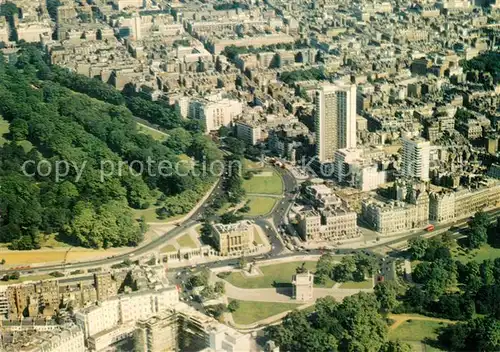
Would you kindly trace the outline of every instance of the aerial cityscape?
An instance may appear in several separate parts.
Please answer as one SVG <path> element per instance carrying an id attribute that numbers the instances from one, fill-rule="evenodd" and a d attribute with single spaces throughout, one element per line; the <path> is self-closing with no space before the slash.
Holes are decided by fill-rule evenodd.
<path id="1" fill-rule="evenodd" d="M 0 352 L 161 352 L 166 351 L 287 352 L 377 352 L 500 351 L 500 0 L 0 0 Z"/>

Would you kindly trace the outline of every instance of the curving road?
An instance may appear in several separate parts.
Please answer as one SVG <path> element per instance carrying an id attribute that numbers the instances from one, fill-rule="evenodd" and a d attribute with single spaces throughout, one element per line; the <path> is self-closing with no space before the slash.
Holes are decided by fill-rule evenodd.
<path id="1" fill-rule="evenodd" d="M 0 270 L 0 275 L 15 272 L 25 273 L 30 272 L 34 272 L 41 273 L 62 270 L 73 270 L 87 268 L 106 266 L 114 264 L 143 255 L 157 248 L 162 246 L 168 241 L 186 231 L 187 229 L 196 224 L 201 217 L 207 205 L 213 201 L 213 199 L 223 192 L 221 180 L 220 179 L 210 195 L 189 218 L 173 229 L 162 236 L 136 249 L 126 253 L 107 258 L 89 261 L 63 264 L 52 264 L 23 269 L 6 269 Z M 272 246 L 272 250 L 267 256 L 274 256 L 282 252 L 283 248 L 283 244 L 279 236 L 273 229 L 273 224 L 266 219 L 260 217 L 254 220 L 258 225 L 262 227 L 267 236 Z M 273 219 L 278 219 L 283 217 L 282 209 L 288 207 L 293 197 L 287 194 L 295 189 L 295 181 L 291 175 L 285 173 L 284 181 L 285 189 L 287 193 L 286 202 L 282 200 L 279 204 L 273 211 Z M 222 261 L 228 263 L 235 259 L 230 259 Z"/>
<path id="2" fill-rule="evenodd" d="M 91 261 L 48 265 L 24 269 L 6 269 L 0 270 L 0 275 L 17 271 L 21 273 L 33 272 L 42 273 L 64 270 L 72 270 L 105 266 L 122 262 L 126 259 L 133 259 L 164 245 L 168 241 L 184 232 L 190 227 L 196 224 L 201 217 L 207 205 L 212 202 L 215 197 L 223 191 L 220 180 L 209 196 L 188 219 L 160 237 L 130 252 L 108 258 Z M 247 256 L 247 259 L 257 261 L 271 258 L 283 258 L 297 255 L 296 252 L 283 253 L 284 245 L 280 235 L 275 231 L 274 225 L 278 228 L 285 226 L 290 234 L 297 235 L 294 227 L 284 221 L 285 217 L 296 196 L 296 180 L 288 171 L 276 168 L 283 178 L 285 192 L 281 201 L 277 204 L 268 218 L 258 217 L 254 219 L 255 223 L 261 227 L 267 236 L 272 247 L 271 251 L 264 255 Z M 387 242 L 374 244 L 363 248 L 341 248 L 334 250 L 338 254 L 349 254 L 359 251 L 372 252 L 373 248 L 388 247 L 412 238 L 421 236 L 430 233 L 425 230 L 421 230 Z M 202 267 L 221 267 L 231 265 L 238 265 L 238 258 L 229 258 L 215 262 L 198 265 Z M 451 224 L 435 225 L 435 231 L 449 228 L 462 223 L 466 220 L 461 220 Z M 315 255 L 322 254 L 324 250 L 306 250 L 304 255 Z M 485 212 L 491 216 L 500 216 L 500 209 Z M 454 229 L 453 234 L 459 237 L 465 225 Z"/>
<path id="3" fill-rule="evenodd" d="M 197 223 L 197 221 L 201 216 L 207 204 L 209 203 L 222 191 L 220 181 L 219 181 L 210 195 L 191 216 L 191 217 L 172 230 L 166 233 L 162 236 L 130 252 L 108 258 L 90 261 L 64 264 L 57 264 L 28 268 L 24 270 L 12 269 L 8 269 L 0 270 L 0 274 L 4 274 L 17 271 L 23 273 L 30 271 L 34 271 L 42 273 L 58 270 L 72 270 L 86 268 L 105 266 L 121 262 L 125 260 L 140 256 L 149 252 L 154 249 L 164 245 L 167 241 L 184 232 L 190 227 Z"/>

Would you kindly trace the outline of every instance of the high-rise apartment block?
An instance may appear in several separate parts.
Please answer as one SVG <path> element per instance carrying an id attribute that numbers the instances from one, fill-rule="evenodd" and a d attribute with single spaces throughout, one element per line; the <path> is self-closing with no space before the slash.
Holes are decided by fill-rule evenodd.
<path id="1" fill-rule="evenodd" d="M 142 320 L 137 323 L 138 330 L 135 333 L 135 349 L 138 351 L 149 351 L 153 352 L 166 351 L 176 351 L 179 343 L 178 334 L 178 322 L 179 318 L 177 313 L 173 310 L 166 310 L 153 317 L 146 320 Z"/>
<path id="2" fill-rule="evenodd" d="M 94 279 L 97 296 L 97 300 L 103 301 L 108 299 L 116 295 L 118 290 L 116 286 L 116 282 L 112 279 L 111 273 L 94 273 Z"/>
<path id="3" fill-rule="evenodd" d="M 422 138 L 403 138 L 403 145 L 401 174 L 406 177 L 415 178 L 425 181 L 429 181 L 430 153 L 430 142 Z"/>
<path id="4" fill-rule="evenodd" d="M 133 15 L 132 20 L 132 26 L 131 31 L 135 40 L 141 40 L 142 38 L 142 33 L 141 29 L 142 23 L 140 15 L 137 13 Z"/>
<path id="5" fill-rule="evenodd" d="M 342 148 L 352 148 L 356 147 L 356 86 L 340 83 L 323 85 L 316 93 L 315 102 L 316 147 L 316 154 L 320 162 L 333 161 L 335 151 Z"/>

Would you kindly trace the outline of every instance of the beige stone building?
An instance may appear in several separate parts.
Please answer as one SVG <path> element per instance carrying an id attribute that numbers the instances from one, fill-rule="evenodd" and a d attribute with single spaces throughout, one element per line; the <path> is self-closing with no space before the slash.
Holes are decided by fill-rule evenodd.
<path id="1" fill-rule="evenodd" d="M 7 352 L 60 352 L 82 352 L 86 351 L 84 338 L 82 330 L 76 326 L 68 324 L 64 326 L 46 326 L 34 325 L 30 327 L 26 323 L 25 326 L 6 327 L 4 331 L 10 330 L 9 332 L 15 335 L 15 339 L 10 343 L 2 343 L 2 351 Z"/>
<path id="2" fill-rule="evenodd" d="M 429 224 L 429 197 L 426 191 L 422 191 L 414 190 L 408 197 L 398 198 L 401 200 L 380 200 L 372 198 L 362 201 L 362 216 L 364 221 L 376 231 L 382 234 L 396 234 L 405 232 L 417 228 L 422 228 Z M 406 198 L 407 202 L 403 201 Z"/>
<path id="3" fill-rule="evenodd" d="M 451 221 L 455 219 L 455 196 L 454 192 L 450 191 L 450 192 L 443 191 L 441 192 L 431 192 L 429 196 L 430 200 L 429 205 L 429 219 L 436 222 L 441 223 L 445 223 Z"/>
<path id="4" fill-rule="evenodd" d="M 455 191 L 450 190 L 432 193 L 430 197 L 429 208 L 429 218 L 439 223 L 445 223 L 454 220 L 468 217 L 479 211 L 489 208 L 497 207 L 500 202 L 500 182 L 497 180 L 488 179 L 472 188 L 466 188 Z"/>
<path id="5" fill-rule="evenodd" d="M 137 328 L 134 338 L 135 346 L 134 351 L 151 352 L 175 351 L 179 350 L 210 351 L 232 352 L 233 351 L 250 351 L 250 335 L 241 333 L 225 325 L 221 324 L 214 319 L 199 312 L 183 303 L 179 303 L 174 306 L 146 320 L 138 321 Z M 189 346 L 180 346 L 181 343 L 187 343 Z M 181 342 L 181 336 L 185 337 Z"/>
<path id="6" fill-rule="evenodd" d="M 343 207 L 329 207 L 321 210 L 306 210 L 299 214 L 298 229 L 301 236 L 304 240 L 321 241 L 327 241 L 336 242 L 357 237 L 359 235 L 357 225 L 357 215 L 355 212 Z"/>
<path id="7" fill-rule="evenodd" d="M 108 298 L 116 296 L 118 290 L 116 281 L 112 277 L 111 273 L 94 273 L 94 279 L 97 297 L 97 300 L 101 301 L 103 300 L 107 300 Z"/>
<path id="8" fill-rule="evenodd" d="M 28 23 L 20 22 L 16 28 L 17 38 L 19 41 L 23 40 L 27 42 L 40 42 L 43 37 L 51 37 L 52 29 L 50 25 L 42 22 L 38 23 Z"/>
<path id="9" fill-rule="evenodd" d="M 229 224 L 213 224 L 213 232 L 218 251 L 223 256 L 236 253 L 242 254 L 251 247 L 254 237 L 254 226 L 248 221 L 238 221 L 240 222 Z"/>
<path id="10" fill-rule="evenodd" d="M 277 34 L 272 34 L 257 36 L 240 38 L 236 39 L 217 39 L 208 41 L 207 45 L 210 51 L 214 54 L 220 54 L 226 47 L 231 46 L 248 46 L 259 47 L 273 45 L 282 43 L 284 44 L 288 43 L 292 43 L 295 41 L 294 37 L 286 34 L 279 33 Z"/>
<path id="11" fill-rule="evenodd" d="M 331 188 L 324 184 L 315 184 L 306 187 L 304 191 L 304 198 L 312 205 L 316 207 L 322 208 L 331 206 L 338 207 L 342 205 L 341 199 L 336 196 Z"/>
<path id="12" fill-rule="evenodd" d="M 297 273 L 292 277 L 293 295 L 293 299 L 300 301 L 308 301 L 313 299 L 314 281 L 314 274 L 308 271 L 301 273 Z"/>
<path id="13" fill-rule="evenodd" d="M 114 5 L 119 11 L 123 10 L 127 8 L 142 8 L 144 3 L 144 0 L 114 0 Z"/>
<path id="14" fill-rule="evenodd" d="M 138 322 L 135 334 L 135 347 L 137 351 L 149 351 L 153 352 L 168 351 L 173 351 L 177 350 L 178 342 L 178 316 L 174 310 L 168 310 L 146 320 L 142 320 Z"/>
<path id="15" fill-rule="evenodd" d="M 13 285 L 8 287 L 6 295 L 8 300 L 9 312 L 8 311 L 9 318 L 21 318 L 26 310 L 29 317 L 51 316 L 58 310 L 60 301 L 59 298 L 59 288 L 57 280 L 48 280 L 30 284 Z"/>

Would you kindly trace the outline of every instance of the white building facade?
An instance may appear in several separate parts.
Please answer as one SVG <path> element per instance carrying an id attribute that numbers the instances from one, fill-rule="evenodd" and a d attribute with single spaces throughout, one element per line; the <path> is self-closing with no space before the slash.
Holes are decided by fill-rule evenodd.
<path id="1" fill-rule="evenodd" d="M 316 154 L 320 162 L 332 161 L 336 150 L 343 148 L 356 148 L 356 86 L 339 83 L 323 85 L 316 93 L 315 103 L 316 147 Z"/>
<path id="2" fill-rule="evenodd" d="M 420 138 L 415 138 L 411 139 L 406 137 L 402 139 L 403 141 L 402 161 L 401 170 L 401 174 L 406 177 L 419 179 L 423 181 L 429 181 L 430 153 L 430 142 Z"/>

